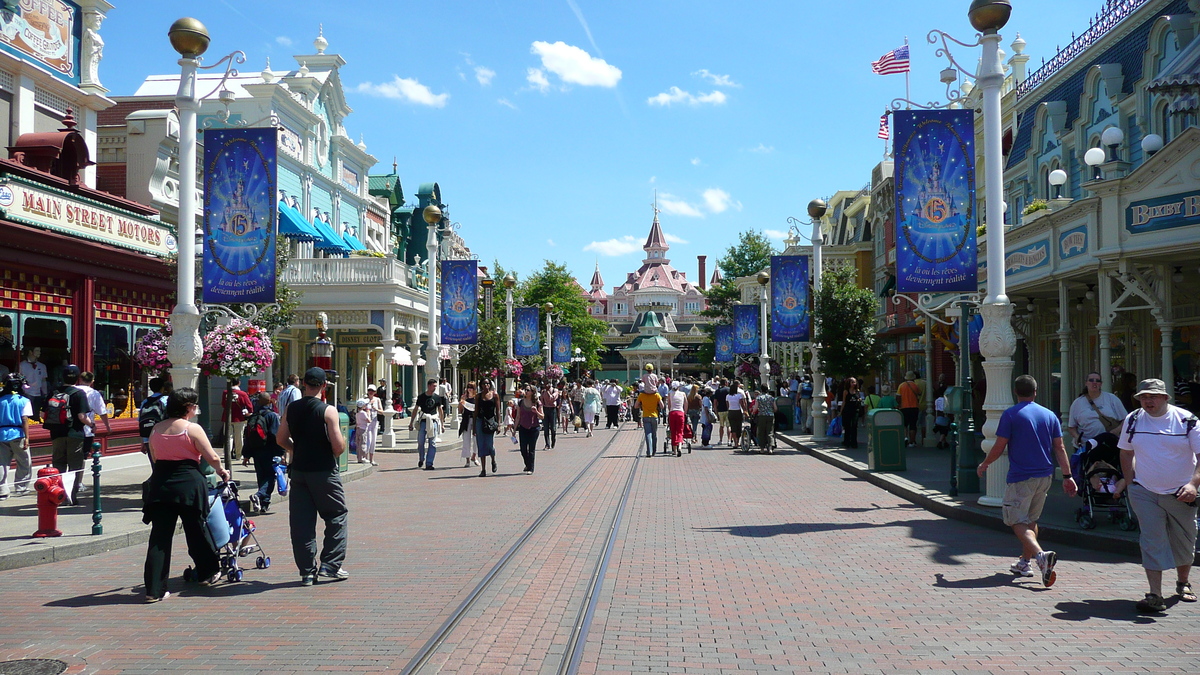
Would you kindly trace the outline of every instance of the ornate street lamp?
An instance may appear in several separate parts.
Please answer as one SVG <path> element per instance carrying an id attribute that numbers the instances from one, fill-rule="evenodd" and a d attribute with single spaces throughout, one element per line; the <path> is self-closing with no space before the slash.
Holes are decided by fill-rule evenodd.
<path id="1" fill-rule="evenodd" d="M 813 420 L 813 436 L 825 436 L 827 413 L 825 379 L 819 358 L 819 346 L 815 335 L 816 325 L 813 325 L 814 334 L 811 346 L 812 358 L 810 364 L 813 380 L 813 399 L 811 413 Z M 814 228 L 810 239 L 812 246 L 812 268 L 814 297 L 820 293 L 823 267 L 823 236 L 821 230 L 821 221 L 828 209 L 826 202 L 821 199 L 814 199 L 808 204 L 807 211 Z"/>
<path id="2" fill-rule="evenodd" d="M 767 341 L 768 337 L 768 284 L 771 276 L 765 271 L 761 271 L 756 275 L 756 280 L 760 286 L 760 352 L 759 361 L 760 381 L 762 385 L 768 386 L 770 381 L 770 367 Z"/>
<path id="3" fill-rule="evenodd" d="M 203 347 L 199 333 L 201 315 L 195 303 L 195 254 L 197 115 L 199 105 L 195 93 L 195 81 L 200 56 L 207 50 L 210 40 L 207 30 L 201 22 L 192 18 L 182 18 L 173 23 L 168 34 L 172 46 L 180 55 L 181 76 L 176 98 L 180 121 L 179 158 L 180 193 L 177 232 L 177 279 L 176 304 L 171 313 L 172 335 L 168 349 L 171 362 L 171 376 L 175 388 L 196 387 L 199 375 L 199 362 L 203 354 Z"/>

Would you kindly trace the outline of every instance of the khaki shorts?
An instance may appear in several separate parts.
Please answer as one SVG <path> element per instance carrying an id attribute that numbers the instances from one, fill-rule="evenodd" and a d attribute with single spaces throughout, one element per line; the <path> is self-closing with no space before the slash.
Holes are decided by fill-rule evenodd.
<path id="1" fill-rule="evenodd" d="M 1052 482 L 1053 476 L 1045 476 L 1007 484 L 1003 500 L 1002 515 L 1004 524 L 1010 527 L 1017 524 L 1031 525 L 1036 524 L 1042 512 L 1048 491 Z"/>

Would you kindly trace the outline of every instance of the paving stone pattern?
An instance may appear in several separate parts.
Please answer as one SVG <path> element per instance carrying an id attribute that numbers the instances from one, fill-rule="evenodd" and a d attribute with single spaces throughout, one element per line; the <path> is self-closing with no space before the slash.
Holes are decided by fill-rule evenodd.
<path id="1" fill-rule="evenodd" d="M 736 455 L 724 449 L 700 449 L 681 458 L 642 459 L 585 646 L 582 672 L 715 673 L 741 671 L 847 673 L 1108 673 L 1187 672 L 1199 653 L 1200 606 L 1179 604 L 1160 616 L 1138 617 L 1131 605 L 1145 590 L 1141 568 L 1126 557 L 1063 547 L 1058 582 L 1051 590 L 1006 572 L 1017 550 L 1013 536 L 938 517 L 811 457 L 786 449 L 775 455 Z M 397 671 L 403 668 L 529 525 L 615 433 L 601 430 L 592 439 L 561 435 L 556 450 L 539 454 L 535 476 L 520 475 L 520 456 L 499 442 L 501 475 L 482 480 L 453 453 L 440 455 L 437 472 L 417 471 L 413 455 L 382 455 L 378 473 L 345 486 L 351 504 L 349 581 L 300 588 L 288 545 L 286 505 L 255 520 L 274 565 L 268 570 L 248 570 L 245 582 L 202 589 L 171 582 L 176 596 L 155 605 L 141 605 L 143 548 L 133 547 L 75 560 L 0 572 L 6 622 L 0 637 L 0 659 L 55 658 L 69 663 L 68 673 Z M 629 424 L 500 574 L 422 672 L 497 673 L 553 672 L 557 668 L 639 441 Z M 173 569 L 177 576 L 188 560 L 182 536 L 176 538 Z"/>

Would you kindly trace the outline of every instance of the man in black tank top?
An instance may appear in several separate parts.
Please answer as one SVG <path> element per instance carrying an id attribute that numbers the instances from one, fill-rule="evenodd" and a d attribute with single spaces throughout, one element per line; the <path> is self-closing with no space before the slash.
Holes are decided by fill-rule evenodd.
<path id="1" fill-rule="evenodd" d="M 338 467 L 338 458 L 345 450 L 336 409 L 318 398 L 326 385 L 326 374 L 321 368 L 311 368 L 303 376 L 303 397 L 288 405 L 276 436 L 277 442 L 285 451 L 291 482 L 289 516 L 293 553 L 304 586 L 312 585 L 318 577 L 333 580 L 346 580 L 350 576 L 343 566 L 346 553 L 348 511 Z M 317 564 L 316 523 L 318 513 L 325 522 L 324 544 Z"/>

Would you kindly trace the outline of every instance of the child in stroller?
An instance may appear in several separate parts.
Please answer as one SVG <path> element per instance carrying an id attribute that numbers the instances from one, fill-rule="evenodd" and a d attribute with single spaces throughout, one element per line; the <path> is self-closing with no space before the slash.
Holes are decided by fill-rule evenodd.
<path id="1" fill-rule="evenodd" d="M 1093 529 L 1096 525 L 1097 510 L 1108 510 L 1110 521 L 1129 532 L 1138 526 L 1124 489 L 1126 482 L 1121 472 L 1117 437 L 1110 433 L 1104 433 L 1085 442 L 1072 457 L 1072 473 L 1081 477 L 1079 493 L 1085 503 L 1077 510 L 1076 521 L 1082 529 Z M 1120 493 L 1122 497 L 1114 498 L 1115 493 Z"/>
<path id="2" fill-rule="evenodd" d="M 247 518 L 239 503 L 237 485 L 232 482 L 220 482 L 210 493 L 210 512 L 207 524 L 217 549 L 220 565 L 220 575 L 225 577 L 231 582 L 242 581 L 244 572 L 238 563 L 238 558 L 263 551 L 254 533 L 256 529 L 255 522 Z M 259 555 L 254 566 L 258 569 L 265 569 L 271 565 L 270 556 Z M 184 569 L 183 578 L 185 582 L 198 581 L 191 566 Z"/>

